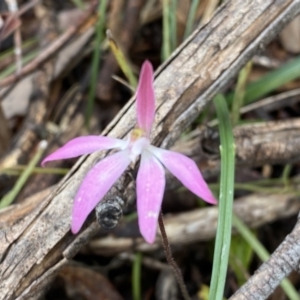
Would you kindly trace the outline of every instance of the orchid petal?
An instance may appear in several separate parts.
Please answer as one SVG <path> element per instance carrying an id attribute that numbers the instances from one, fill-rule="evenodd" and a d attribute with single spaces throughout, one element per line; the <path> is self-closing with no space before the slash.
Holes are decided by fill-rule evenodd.
<path id="1" fill-rule="evenodd" d="M 162 200 L 165 187 L 165 174 L 164 169 L 161 163 L 149 152 L 146 150 L 142 153 L 140 166 L 137 177 L 137 202 L 138 218 L 140 231 L 142 235 L 148 243 L 153 243 L 155 239 L 157 227 L 157 222 L 161 207 Z"/>
<path id="2" fill-rule="evenodd" d="M 42 167 L 47 162 L 55 160 L 65 159 L 77 157 L 83 155 L 92 153 L 96 151 L 112 149 L 117 148 L 124 148 L 128 144 L 124 141 L 119 139 L 103 136 L 84 136 L 82 137 L 74 138 L 68 142 L 63 146 L 45 158 L 42 162 Z"/>
<path id="3" fill-rule="evenodd" d="M 137 107 L 137 120 L 139 128 L 143 129 L 146 133 L 149 136 L 153 122 L 155 113 L 155 98 L 153 84 L 153 69 L 151 64 L 149 61 L 145 61 L 142 66 L 139 82 L 137 90 L 137 99 L 136 103 Z"/>
<path id="4" fill-rule="evenodd" d="M 123 150 L 105 158 L 96 164 L 87 174 L 83 180 L 76 195 L 73 206 L 71 230 L 75 235 L 80 230 L 84 222 L 89 214 L 102 199 L 121 175 L 126 169 L 130 163 L 129 152 L 128 150 Z"/>
<path id="5" fill-rule="evenodd" d="M 179 153 L 158 148 L 150 145 L 147 149 L 152 152 L 171 173 L 186 187 L 195 194 L 207 202 L 212 204 L 216 204 L 218 202 L 216 200 L 202 176 L 195 162 L 186 156 Z"/>

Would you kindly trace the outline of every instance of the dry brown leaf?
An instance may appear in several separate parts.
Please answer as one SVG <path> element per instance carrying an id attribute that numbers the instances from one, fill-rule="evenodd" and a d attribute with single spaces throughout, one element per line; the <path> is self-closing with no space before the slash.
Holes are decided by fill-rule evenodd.
<path id="1" fill-rule="evenodd" d="M 113 286 L 108 279 L 101 274 L 86 267 L 81 267 L 77 266 L 67 265 L 60 271 L 59 275 L 64 281 L 66 286 L 66 290 L 70 298 L 76 300 L 74 299 L 95 300 L 95 299 L 102 300 L 123 300 L 123 299 Z"/>

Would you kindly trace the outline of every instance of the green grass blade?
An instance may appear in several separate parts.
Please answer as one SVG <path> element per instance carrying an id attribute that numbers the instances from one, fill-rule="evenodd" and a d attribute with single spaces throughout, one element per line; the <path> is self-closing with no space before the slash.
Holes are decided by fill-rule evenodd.
<path id="1" fill-rule="evenodd" d="M 246 64 L 246 65 L 240 72 L 239 74 L 237 83 L 234 95 L 232 107 L 232 122 L 233 126 L 237 124 L 239 124 L 238 123 L 240 119 L 240 109 L 243 105 L 247 80 L 250 74 L 252 67 L 252 61 L 251 61 Z"/>
<path id="2" fill-rule="evenodd" d="M 291 81 L 299 77 L 300 77 L 300 57 L 295 59 L 288 62 L 279 68 L 269 73 L 262 78 L 252 83 L 247 87 L 245 97 L 245 103 L 249 103 L 265 95 Z"/>
<path id="3" fill-rule="evenodd" d="M 190 35 L 193 29 L 193 24 L 197 8 L 199 4 L 200 0 L 192 0 L 189 11 L 186 24 L 184 35 L 184 40 Z"/>
<path id="4" fill-rule="evenodd" d="M 260 242 L 255 236 L 248 228 L 243 222 L 242 220 L 235 215 L 233 215 L 233 225 L 237 230 L 242 237 L 247 241 L 259 258 L 263 261 L 269 260 L 268 259 L 270 255 L 263 245 Z M 290 282 L 287 278 L 281 281 L 281 286 L 284 291 L 290 300 L 299 300 L 300 298 L 299 294 L 292 284 Z"/>
<path id="5" fill-rule="evenodd" d="M 142 254 L 139 252 L 135 254 L 135 257 L 133 262 L 132 279 L 132 287 L 133 299 L 136 300 L 141 300 L 141 270 Z"/>
<path id="6" fill-rule="evenodd" d="M 171 52 L 171 47 L 170 28 L 170 12 L 169 8 L 170 4 L 170 0 L 163 0 L 162 4 L 163 6 L 163 33 L 162 52 L 162 60 L 164 61 L 170 56 Z"/>
<path id="7" fill-rule="evenodd" d="M 5 207 L 11 204 L 14 200 L 23 187 L 30 175 L 31 175 L 32 171 L 37 164 L 40 160 L 47 146 L 47 142 L 45 141 L 41 141 L 40 143 L 37 151 L 32 159 L 29 163 L 27 167 L 18 179 L 13 188 L 13 189 L 2 198 L 0 204 L 0 209 Z"/>
<path id="8" fill-rule="evenodd" d="M 177 0 L 171 0 L 170 7 L 170 16 L 169 20 L 170 24 L 170 43 L 171 51 L 175 50 L 177 46 L 177 22 L 176 18 L 177 4 Z"/>
<path id="9" fill-rule="evenodd" d="M 35 174 L 49 174 L 60 175 L 66 175 L 69 170 L 70 169 L 64 168 L 44 168 L 36 167 L 32 169 L 32 173 Z M 22 165 L 18 165 L 10 168 L 0 168 L 0 176 L 1 174 L 14 175 L 19 176 L 27 167 L 28 166 Z"/>
<path id="10" fill-rule="evenodd" d="M 229 264 L 231 269 L 234 273 L 237 280 L 239 286 L 241 286 L 247 281 L 249 273 L 248 272 L 249 266 L 252 260 L 253 254 L 254 253 L 252 247 L 245 241 L 241 235 L 233 235 L 231 241 L 231 247 L 230 251 Z"/>
<path id="11" fill-rule="evenodd" d="M 17 68 L 15 63 L 14 63 L 10 65 L 0 73 L 0 80 L 3 79 L 8 76 L 12 74 L 16 71 L 16 67 Z M 32 51 L 22 57 L 22 64 L 24 65 L 28 63 L 38 55 L 39 51 L 37 50 L 32 50 Z"/>
<path id="12" fill-rule="evenodd" d="M 116 59 L 122 71 L 131 85 L 131 87 L 136 88 L 137 86 L 137 79 L 132 70 L 128 61 L 123 52 L 113 37 L 110 31 L 108 29 L 107 31 L 107 36 L 110 48 Z"/>
<path id="13" fill-rule="evenodd" d="M 211 281 L 209 299 L 212 300 L 219 300 L 223 299 L 223 296 L 228 264 L 230 248 L 232 221 L 232 209 L 233 205 L 234 183 L 235 155 L 235 149 L 233 136 L 227 104 L 223 95 L 220 94 L 215 97 L 214 102 L 216 109 L 219 122 L 219 128 L 221 144 L 220 148 L 221 158 L 221 170 L 220 187 L 219 208 L 219 212 L 214 254 L 212 277 Z"/>
<path id="14" fill-rule="evenodd" d="M 258 80 L 249 84 L 246 89 L 244 101 L 245 104 L 249 104 L 262 97 L 266 95 L 280 87 L 289 82 L 300 77 L 300 56 L 288 62 L 282 66 L 275 70 L 269 73 Z M 228 103 L 232 103 L 233 99 L 233 94 L 229 94 L 226 98 L 228 99 Z"/>
<path id="15" fill-rule="evenodd" d="M 95 98 L 96 89 L 100 59 L 100 45 L 104 38 L 105 15 L 106 11 L 107 4 L 107 0 L 102 0 L 99 5 L 98 12 L 99 17 L 98 21 L 96 25 L 96 31 L 95 46 L 92 60 L 91 79 L 91 83 L 89 91 L 85 122 L 86 122 L 86 126 L 89 128 L 90 119 L 93 111 Z"/>
<path id="16" fill-rule="evenodd" d="M 76 7 L 80 9 L 84 9 L 85 8 L 84 4 L 82 0 L 71 0 Z"/>

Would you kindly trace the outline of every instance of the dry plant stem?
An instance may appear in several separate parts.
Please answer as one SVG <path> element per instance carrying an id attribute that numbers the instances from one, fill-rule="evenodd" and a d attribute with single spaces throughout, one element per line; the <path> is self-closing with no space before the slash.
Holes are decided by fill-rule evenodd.
<path id="1" fill-rule="evenodd" d="M 171 249 L 165 229 L 163 220 L 163 216 L 161 212 L 160 212 L 158 220 L 159 227 L 160 229 L 163 246 L 166 258 L 168 263 L 171 267 L 173 271 L 180 289 L 183 297 L 186 300 L 190 300 L 190 298 L 180 269 L 174 259 L 172 253 Z"/>
<path id="2" fill-rule="evenodd" d="M 0 157 L 2 156 L 9 147 L 11 139 L 11 134 L 8 122 L 6 119 L 1 106 L 0 104 Z"/>
<path id="3" fill-rule="evenodd" d="M 268 261 L 262 264 L 260 268 L 255 273 L 230 299 L 233 300 L 261 300 L 266 299 L 272 293 L 282 280 L 290 274 L 294 270 L 299 271 L 300 255 L 300 220 L 298 215 L 298 220 L 293 230 L 285 239 L 271 256 Z"/>
<path id="4" fill-rule="evenodd" d="M 240 125 L 234 128 L 234 134 L 236 149 L 237 166 L 259 166 L 266 164 L 286 163 L 298 159 L 300 150 L 300 118 L 296 118 L 290 120 L 263 122 L 252 124 L 248 124 Z M 202 159 L 206 155 L 209 159 L 208 165 L 216 165 L 219 157 L 219 137 L 216 129 L 208 128 L 203 126 L 191 132 L 192 139 L 186 140 L 179 140 L 173 147 L 174 151 L 179 151 L 186 155 L 193 157 L 198 162 L 201 158 L 202 151 Z M 205 172 L 206 166 L 201 170 Z"/>
<path id="5" fill-rule="evenodd" d="M 236 149 L 236 163 L 238 168 L 245 167 L 258 167 L 267 164 L 284 164 L 295 161 L 299 159 L 300 145 L 300 118 L 294 118 L 294 119 L 278 121 L 262 122 L 251 124 L 245 124 L 234 127 L 234 134 Z M 214 177 L 218 175 L 220 170 L 219 136 L 216 129 L 205 126 L 200 126 L 183 138 L 177 141 L 171 149 L 175 151 L 180 152 L 190 157 L 197 162 L 205 179 Z M 181 184 L 167 173 L 168 187 L 175 188 Z"/>
<path id="6" fill-rule="evenodd" d="M 89 18 L 95 10 L 97 4 L 93 3 L 89 8 L 86 13 L 82 18 L 77 24 L 73 25 L 67 30 L 58 38 L 50 45 L 38 56 L 29 63 L 22 68 L 18 74 L 11 75 L 0 81 L 0 87 L 2 87 L 15 83 L 23 77 L 31 73 L 38 67 L 44 63 L 49 59 L 67 43 L 80 29 L 83 25 Z"/>
<path id="7" fill-rule="evenodd" d="M 298 89 L 289 90 L 285 92 L 271 96 L 256 102 L 252 103 L 241 108 L 240 113 L 243 114 L 247 113 L 251 111 L 257 111 L 261 109 L 262 109 L 266 112 L 268 112 L 276 110 L 281 108 L 285 106 L 291 106 L 299 102 L 300 88 L 296 88 Z"/>
<path id="8" fill-rule="evenodd" d="M 31 1 L 30 1 L 20 7 L 19 10 L 16 11 L 16 16 L 19 17 L 26 12 L 32 8 L 40 2 L 42 0 L 33 0 Z"/>
<path id="9" fill-rule="evenodd" d="M 114 26 L 111 31 L 121 49 L 126 57 L 129 49 L 131 47 L 135 37 L 133 33 L 139 25 L 140 13 L 141 10 L 145 1 L 146 0 L 130 0 L 126 2 L 126 6 L 123 11 L 119 13 L 119 18 Z M 112 52 L 110 52 L 105 60 L 101 69 L 99 73 L 99 79 L 97 85 L 97 97 L 103 101 L 108 101 L 112 100 L 114 89 L 115 82 L 112 77 L 112 75 L 117 73 L 120 68 Z M 121 15 L 124 15 L 124 20 L 119 20 Z M 122 7 L 118 6 L 117 9 L 122 9 Z M 119 25 L 119 29 L 115 27 Z"/>
<path id="10" fill-rule="evenodd" d="M 204 106 L 233 79 L 241 68 L 259 49 L 273 38 L 283 26 L 289 22 L 300 10 L 300 0 L 289 1 L 263 0 L 248 1 L 240 0 L 225 1 L 208 24 L 194 31 L 193 35 L 179 48 L 172 55 L 156 73 L 157 77 L 154 84 L 157 103 L 157 113 L 151 138 L 154 145 L 170 147 L 178 137 L 197 116 Z M 32 295 L 40 294 L 60 267 L 74 256 L 83 245 L 87 243 L 99 228 L 94 219 L 93 213 L 79 235 L 70 234 L 70 216 L 74 196 L 83 178 L 89 169 L 108 153 L 96 153 L 91 155 L 82 157 L 59 184 L 53 193 L 43 201 L 44 205 L 31 223 L 16 240 L 10 241 L 10 246 L 4 255 L 0 265 L 0 300 L 17 299 L 29 299 Z M 107 127 L 103 134 L 120 138 L 124 138 L 135 125 L 136 118 L 135 114 L 134 99 L 132 99 Z M 14 76 L 10 81 L 15 82 Z M 9 230 L 5 227 L 2 231 Z"/>
<path id="11" fill-rule="evenodd" d="M 275 221 L 276 220 L 284 219 L 297 214 L 300 209 L 300 204 L 299 197 L 295 197 L 295 193 L 283 194 L 278 193 L 274 194 L 255 193 L 238 199 L 234 202 L 234 213 L 245 222 L 248 227 L 253 228 L 257 228 L 261 226 Z M 197 242 L 211 241 L 215 236 L 217 224 L 218 212 L 218 207 L 209 207 L 196 209 L 192 211 L 166 216 L 164 219 L 165 228 L 171 245 L 188 245 Z M 84 251 L 100 255 L 113 255 L 127 251 L 135 251 L 150 252 L 161 248 L 161 244 L 160 239 L 157 239 L 154 244 L 148 244 L 141 238 L 136 239 L 130 238 L 108 236 L 100 239 L 93 239 Z"/>
<path id="12" fill-rule="evenodd" d="M 15 31 L 14 34 L 14 44 L 15 42 L 14 49 L 16 61 L 16 72 L 19 73 L 21 69 L 22 65 L 22 50 L 21 46 L 22 42 L 21 35 L 20 26 L 18 26 Z M 16 0 L 6 0 L 7 5 L 10 12 L 12 14 L 16 13 L 18 10 L 18 4 Z"/>
<path id="13" fill-rule="evenodd" d="M 38 69 L 32 77 L 33 87 L 32 96 L 30 100 L 30 104 L 28 110 L 25 121 L 22 127 L 19 131 L 16 139 L 7 153 L 0 162 L 1 166 L 8 164 L 14 165 L 19 161 L 26 162 L 32 150 L 36 145 L 38 138 L 38 130 L 36 129 L 43 125 L 47 111 L 47 102 L 49 94 L 49 83 L 53 77 L 54 69 L 54 61 L 53 59 L 44 64 L 42 68 Z M 39 43 L 40 49 L 43 49 L 50 44 L 57 35 L 57 32 L 55 19 L 55 13 L 49 8 L 46 9 L 42 4 L 35 5 L 34 12 L 40 21 L 39 32 Z"/>

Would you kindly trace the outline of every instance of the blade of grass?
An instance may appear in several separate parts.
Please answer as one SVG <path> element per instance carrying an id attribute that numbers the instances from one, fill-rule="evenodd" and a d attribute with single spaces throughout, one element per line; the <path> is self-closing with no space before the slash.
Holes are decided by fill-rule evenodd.
<path id="1" fill-rule="evenodd" d="M 170 4 L 170 0 L 162 0 L 163 8 L 163 34 L 162 53 L 162 60 L 164 61 L 170 56 L 171 52 L 171 46 L 170 39 L 171 41 L 170 34 L 170 12 L 169 8 Z"/>
<path id="2" fill-rule="evenodd" d="M 282 180 L 285 187 L 286 188 L 290 187 L 289 186 L 289 180 L 290 174 L 292 170 L 293 165 L 291 164 L 286 164 L 282 173 Z"/>
<path id="3" fill-rule="evenodd" d="M 237 230 L 242 237 L 247 241 L 259 258 L 263 261 L 269 260 L 268 259 L 270 255 L 263 245 L 260 242 L 255 236 L 248 228 L 243 222 L 240 218 L 235 215 L 233 215 L 233 225 Z M 288 279 L 284 279 L 281 283 L 281 286 L 284 291 L 290 300 L 298 300 L 300 299 L 299 294 L 297 291 Z"/>
<path id="4" fill-rule="evenodd" d="M 34 46 L 37 45 L 37 39 L 35 38 L 30 38 L 26 40 L 22 43 L 22 52 L 27 51 L 29 48 Z M 14 49 L 12 48 L 10 48 L 6 50 L 2 52 L 1 51 L 0 58 L 0 62 L 3 59 L 5 59 L 14 54 Z"/>
<path id="5" fill-rule="evenodd" d="M 220 144 L 221 164 L 220 191 L 219 204 L 219 212 L 214 254 L 212 275 L 209 298 L 211 300 L 221 300 L 223 297 L 225 283 L 229 257 L 232 225 L 232 209 L 233 205 L 234 183 L 235 157 L 235 149 L 233 136 L 227 104 L 223 95 L 218 94 L 214 99 L 214 103 L 219 121 L 219 127 L 221 146 Z"/>
<path id="6" fill-rule="evenodd" d="M 176 18 L 177 4 L 177 0 L 171 0 L 170 7 L 170 15 L 169 19 L 170 25 L 170 43 L 171 51 L 175 50 L 177 46 L 177 29 Z"/>
<path id="7" fill-rule="evenodd" d="M 252 247 L 245 241 L 241 235 L 233 235 L 231 241 L 231 246 L 230 251 L 229 264 L 231 269 L 234 273 L 236 278 L 239 285 L 240 286 L 244 284 L 250 276 L 249 275 L 248 270 L 254 253 Z"/>
<path id="8" fill-rule="evenodd" d="M 245 93 L 246 84 L 252 68 L 252 61 L 249 61 L 246 65 L 239 73 L 238 79 L 234 95 L 232 107 L 232 126 L 237 125 L 240 119 L 240 109 L 243 105 Z"/>
<path id="9" fill-rule="evenodd" d="M 132 278 L 132 289 L 133 299 L 136 300 L 140 300 L 141 298 L 141 268 L 142 254 L 139 252 L 135 254 L 135 255 L 133 263 Z"/>
<path id="10" fill-rule="evenodd" d="M 106 33 L 106 37 L 107 36 L 110 48 L 112 51 L 122 71 L 128 80 L 131 86 L 135 88 L 137 87 L 137 79 L 132 70 L 129 63 L 120 47 L 119 47 L 117 43 L 113 37 L 111 31 L 107 29 Z"/>
<path id="11" fill-rule="evenodd" d="M 100 45 L 104 38 L 105 15 L 106 11 L 107 4 L 107 0 L 102 0 L 99 5 L 98 10 L 99 19 L 96 25 L 96 31 L 95 46 L 92 60 L 91 73 L 91 83 L 88 96 L 88 101 L 85 122 L 88 129 L 89 127 L 90 119 L 92 114 L 94 105 L 96 89 L 100 59 Z"/>
<path id="12" fill-rule="evenodd" d="M 9 75 L 10 75 L 16 71 L 16 65 L 17 64 L 13 63 L 5 69 L 0 73 L 0 80 L 3 79 Z M 31 52 L 22 57 L 22 65 L 24 65 L 26 64 L 38 55 L 39 51 L 37 50 L 32 50 Z"/>
<path id="13" fill-rule="evenodd" d="M 190 35 L 193 29 L 193 24 L 197 8 L 199 4 L 200 0 L 192 0 L 189 11 L 186 23 L 184 35 L 184 40 Z"/>
<path id="14" fill-rule="evenodd" d="M 85 8 L 84 3 L 80 0 L 71 0 L 76 7 L 80 9 L 84 9 Z"/>
<path id="15" fill-rule="evenodd" d="M 47 142 L 43 140 L 39 144 L 37 151 L 29 163 L 27 167 L 18 179 L 13 188 L 13 189 L 2 198 L 0 204 L 0 209 L 6 207 L 12 203 L 16 197 L 23 187 L 30 175 L 31 175 L 32 171 L 37 164 L 40 160 L 47 146 Z"/>
<path id="16" fill-rule="evenodd" d="M 36 167 L 32 169 L 32 173 L 35 174 L 46 174 L 65 175 L 70 170 L 66 168 L 44 168 Z M 10 168 L 0 168 L 0 174 L 15 175 L 20 175 L 27 167 L 28 166 L 21 165 L 17 165 L 17 166 Z"/>
<path id="17" fill-rule="evenodd" d="M 246 89 L 244 103 L 249 104 L 273 91 L 287 83 L 295 79 L 300 77 L 300 56 L 288 62 L 279 68 L 269 73 L 258 80 L 249 84 Z M 233 95 L 232 93 L 226 96 L 228 103 L 232 103 L 233 99 Z"/>

